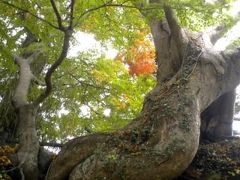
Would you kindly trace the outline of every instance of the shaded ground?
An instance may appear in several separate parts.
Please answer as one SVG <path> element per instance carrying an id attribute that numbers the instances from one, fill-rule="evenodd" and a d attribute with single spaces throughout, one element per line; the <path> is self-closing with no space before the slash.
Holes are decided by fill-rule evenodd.
<path id="1" fill-rule="evenodd" d="M 175 180 L 192 180 L 196 179 L 205 180 L 240 180 L 240 138 L 232 137 L 215 143 L 205 142 L 200 145 L 198 152 L 195 158 L 192 163 L 182 176 Z M 22 179 L 21 167 L 10 160 L 10 159 L 14 159 L 13 156 L 16 152 L 18 148 L 17 146 L 0 146 L 0 180 Z"/>
<path id="2" fill-rule="evenodd" d="M 179 180 L 190 180 L 195 179 L 218 180 L 223 179 L 223 180 L 227 179 L 232 180 L 240 180 L 240 138 L 236 137 L 231 137 L 221 141 L 213 143 L 207 142 L 202 143 L 199 148 L 197 154 L 192 163 L 189 167 L 181 177 L 177 178 Z"/>

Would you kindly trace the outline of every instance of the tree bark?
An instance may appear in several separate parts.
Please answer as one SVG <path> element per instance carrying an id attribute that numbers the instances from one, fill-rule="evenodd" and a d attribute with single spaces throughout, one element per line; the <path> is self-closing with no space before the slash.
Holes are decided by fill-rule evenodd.
<path id="1" fill-rule="evenodd" d="M 38 160 L 39 146 L 39 142 L 36 129 L 35 116 L 36 118 L 36 109 L 34 106 L 30 104 L 25 104 L 27 105 L 20 106 L 18 109 L 19 120 L 18 127 L 18 131 L 19 143 L 20 147 L 18 153 L 18 158 L 20 163 L 19 166 L 23 169 L 24 175 L 26 180 L 33 180 L 38 179 Z"/>
<path id="2" fill-rule="evenodd" d="M 27 97 L 29 90 L 31 82 L 33 79 L 33 75 L 30 66 L 30 59 L 26 59 L 18 57 L 15 57 L 16 62 L 20 68 L 20 73 L 18 82 L 13 99 L 14 105 L 16 109 L 18 116 L 17 136 L 19 143 L 20 147 L 18 153 L 19 164 L 18 166 L 23 169 L 25 179 L 29 180 L 31 179 L 33 180 L 38 179 L 38 158 L 39 144 L 37 134 L 35 121 L 36 113 L 36 107 L 28 102 Z"/>
<path id="3" fill-rule="evenodd" d="M 220 139 L 226 137 L 232 136 L 232 126 L 234 110 L 235 97 L 236 95 L 234 90 L 231 91 L 226 93 L 221 96 L 216 100 L 206 109 L 202 112 L 201 117 L 201 139 L 205 140 L 215 141 Z"/>

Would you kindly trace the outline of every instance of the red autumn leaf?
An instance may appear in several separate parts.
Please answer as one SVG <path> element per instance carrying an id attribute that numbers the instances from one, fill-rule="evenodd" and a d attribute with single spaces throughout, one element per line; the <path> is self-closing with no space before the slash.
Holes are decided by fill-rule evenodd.
<path id="1" fill-rule="evenodd" d="M 155 72 L 156 71 L 155 56 L 155 51 L 154 47 L 151 42 L 146 36 L 142 36 L 141 38 L 135 41 L 131 47 L 124 52 L 120 52 L 116 57 L 115 59 L 120 60 L 127 64 L 129 67 L 129 73 L 132 75 L 136 75 L 138 76 L 144 74 L 151 74 Z"/>

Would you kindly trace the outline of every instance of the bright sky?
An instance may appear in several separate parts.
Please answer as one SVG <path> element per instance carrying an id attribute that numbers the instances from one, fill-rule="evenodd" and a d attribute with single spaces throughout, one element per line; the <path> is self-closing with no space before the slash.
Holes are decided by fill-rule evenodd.
<path id="1" fill-rule="evenodd" d="M 101 53 L 107 55 L 105 56 L 112 59 L 117 55 L 118 51 L 112 48 L 111 44 L 109 44 L 107 45 L 108 49 L 104 48 L 95 38 L 93 34 L 86 33 L 82 32 L 79 32 L 75 33 L 74 37 L 76 41 L 75 43 L 71 48 L 69 53 L 71 57 L 77 56 L 80 52 L 82 52 L 94 49 L 100 51 Z"/>
<path id="2" fill-rule="evenodd" d="M 238 22 L 231 30 L 227 32 L 225 36 L 219 40 L 217 42 L 214 47 L 214 49 L 221 51 L 225 50 L 227 47 L 229 45 L 235 40 L 240 37 L 240 30 L 239 32 L 240 26 L 240 22 Z M 234 17 L 240 16 L 240 0 L 237 0 L 233 2 L 230 9 L 230 14 L 233 18 Z M 206 2 L 213 3 L 218 0 L 206 0 Z"/>
<path id="3" fill-rule="evenodd" d="M 240 20 L 231 30 L 227 32 L 227 33 L 224 37 L 217 41 L 217 42 L 214 47 L 216 49 L 221 51 L 225 50 L 227 46 L 231 44 L 231 42 L 232 42 L 238 38 L 240 37 Z M 240 7 L 240 2 L 239 0 L 239 6 L 237 7 Z"/>

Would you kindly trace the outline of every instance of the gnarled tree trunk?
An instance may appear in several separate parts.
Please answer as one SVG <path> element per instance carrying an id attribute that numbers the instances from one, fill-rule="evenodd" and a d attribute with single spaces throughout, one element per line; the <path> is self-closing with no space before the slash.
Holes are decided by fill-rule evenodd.
<path id="1" fill-rule="evenodd" d="M 206 42 L 201 34 L 195 35 L 182 30 L 177 23 L 176 19 L 172 11 L 168 6 L 164 8 L 167 21 L 153 20 L 150 24 L 157 52 L 157 62 L 159 67 L 158 78 L 158 83 L 154 89 L 146 96 L 141 114 L 126 127 L 114 133 L 108 134 L 98 134 L 77 138 L 67 143 L 58 156 L 52 163 L 49 169 L 47 176 L 47 180 L 72 179 L 162 179 L 171 179 L 180 175 L 188 166 L 194 157 L 199 145 L 200 127 L 201 122 L 200 117 L 201 113 L 216 99 L 222 95 L 234 89 L 239 82 L 240 69 L 240 53 L 236 51 L 228 54 L 214 51 L 210 48 L 211 41 Z"/>

